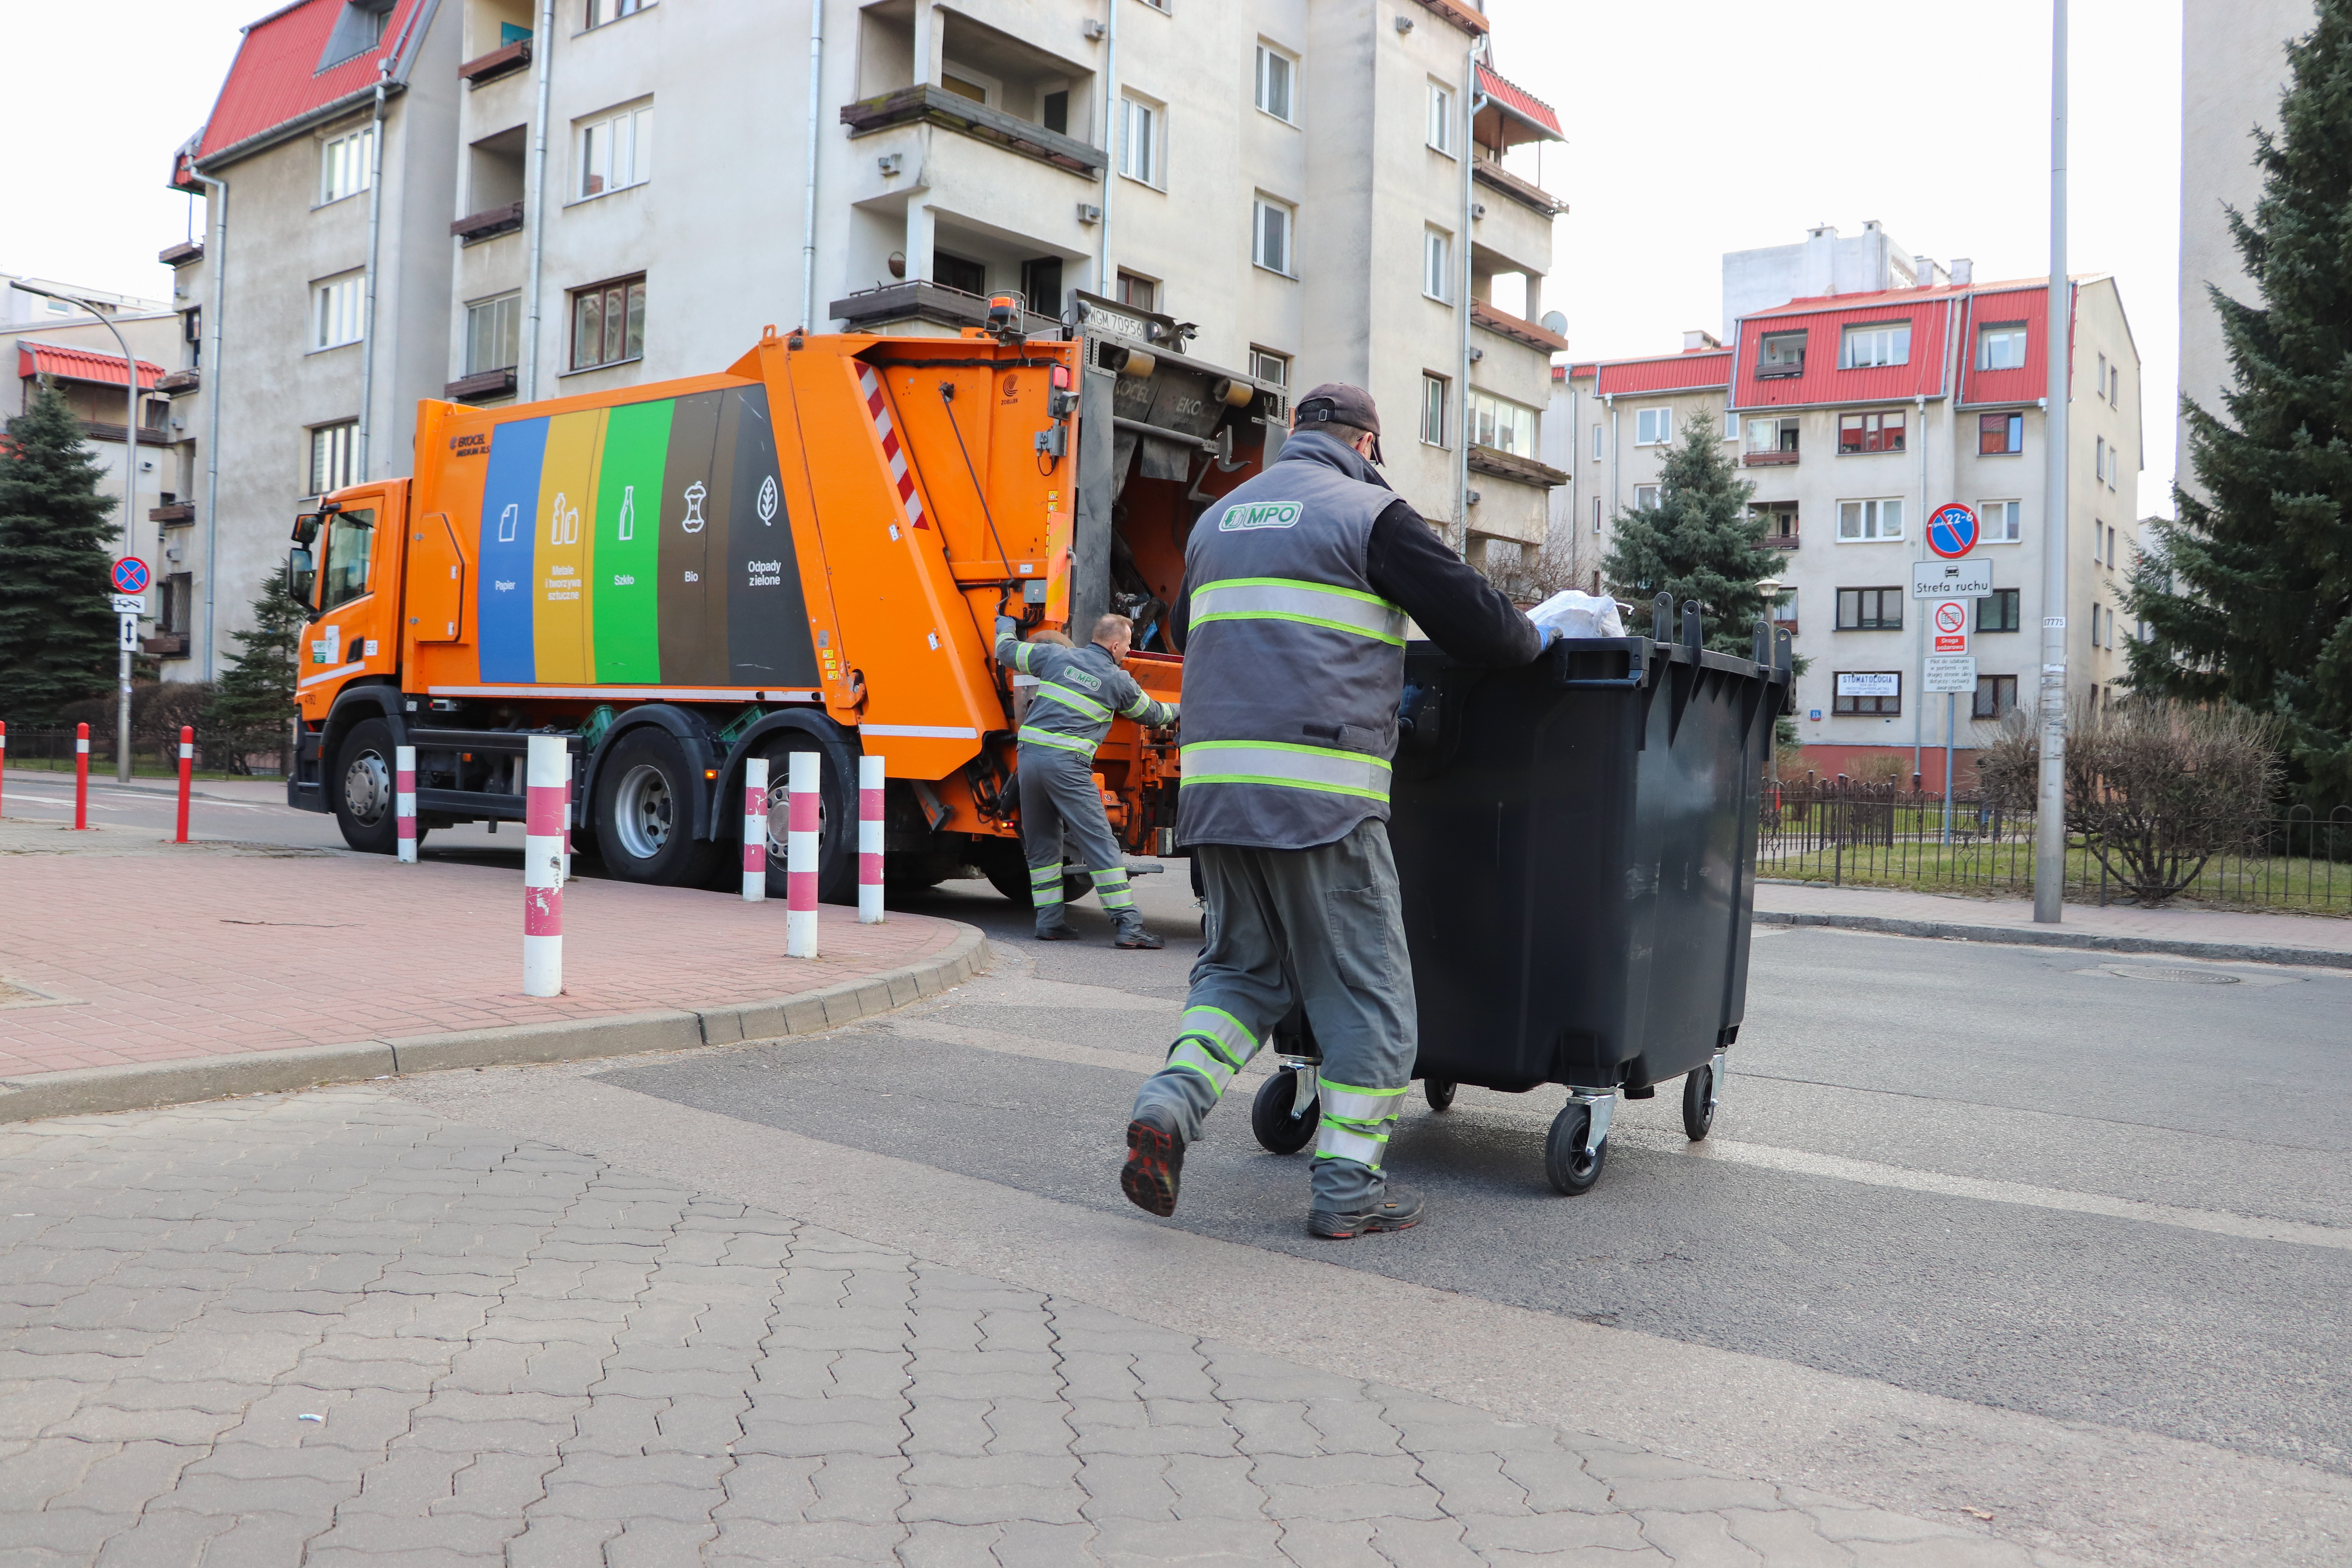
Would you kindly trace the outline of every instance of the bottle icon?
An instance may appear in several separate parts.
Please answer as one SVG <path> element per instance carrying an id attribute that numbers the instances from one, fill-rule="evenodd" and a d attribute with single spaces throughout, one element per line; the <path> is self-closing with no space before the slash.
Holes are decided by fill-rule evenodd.
<path id="1" fill-rule="evenodd" d="M 618 518 L 618 540 L 624 542 L 633 541 L 635 518 L 634 499 L 634 485 L 625 487 L 625 493 Z"/>
<path id="2" fill-rule="evenodd" d="M 553 500 L 551 519 L 551 544 L 560 546 L 578 543 L 578 508 L 567 508 L 565 492 L 558 492 Z"/>

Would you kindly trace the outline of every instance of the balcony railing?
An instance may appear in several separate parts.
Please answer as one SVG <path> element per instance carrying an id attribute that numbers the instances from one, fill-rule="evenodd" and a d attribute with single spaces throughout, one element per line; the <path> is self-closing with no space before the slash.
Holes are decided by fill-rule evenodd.
<path id="1" fill-rule="evenodd" d="M 121 442 L 125 437 L 126 427 L 123 424 L 82 419 L 79 423 L 83 438 L 93 441 Z M 138 434 L 139 442 L 145 445 L 166 446 L 173 444 L 174 438 L 168 431 L 152 426 L 142 426 Z M 23 416 L 12 416 L 7 421 L 5 433 L 13 434 Z"/>
<path id="2" fill-rule="evenodd" d="M 1566 485 L 1571 481 L 1569 474 L 1533 458 L 1474 443 L 1467 453 L 1467 467 L 1473 471 L 1521 483 L 1549 488 Z"/>
<path id="3" fill-rule="evenodd" d="M 1802 375 L 1804 368 L 1803 362 L 1775 362 L 1768 361 L 1759 363 L 1756 367 L 1755 379 L 1759 380 L 1790 378 Z"/>
<path id="4" fill-rule="evenodd" d="M 1566 339 L 1539 325 L 1499 310 L 1485 301 L 1473 300 L 1471 307 L 1472 321 L 1475 325 L 1545 353 L 1566 352 L 1570 346 Z"/>
<path id="5" fill-rule="evenodd" d="M 516 368 L 510 366 L 473 374 L 446 384 L 444 395 L 447 400 L 458 402 L 478 402 L 512 395 L 517 389 Z"/>
<path id="6" fill-rule="evenodd" d="M 196 368 L 191 367 L 169 373 L 158 378 L 152 390 L 170 395 L 177 395 L 197 392 L 201 380 L 200 373 Z"/>
<path id="7" fill-rule="evenodd" d="M 932 85 L 920 84 L 844 106 L 838 115 L 855 137 L 908 124 L 928 121 L 996 144 L 1091 180 L 1099 177 L 1108 160 L 1101 149 Z"/>
<path id="8" fill-rule="evenodd" d="M 204 253 L 204 244 L 200 241 L 190 240 L 166 247 L 158 253 L 158 260 L 161 264 L 176 268 L 201 260 Z"/>
<path id="9" fill-rule="evenodd" d="M 192 502 L 180 501 L 152 508 L 149 514 L 150 521 L 164 526 L 182 526 L 193 523 L 195 517 L 195 508 Z"/>
<path id="10" fill-rule="evenodd" d="M 181 632 L 165 632 L 142 638 L 142 648 L 148 655 L 158 658 L 186 658 L 189 653 L 190 637 L 188 634 Z"/>
<path id="11" fill-rule="evenodd" d="M 1800 549 L 1800 534 L 1793 532 L 1786 534 L 1769 534 L 1760 542 L 1764 547 L 1790 551 Z"/>
<path id="12" fill-rule="evenodd" d="M 987 325 L 989 298 L 929 280 L 912 280 L 857 291 L 828 304 L 829 316 L 848 322 L 852 330 L 869 331 L 891 322 L 919 321 L 953 329 Z M 1057 320 L 1031 311 L 1024 315 L 1025 331 L 1039 337 L 1058 329 Z"/>
<path id="13" fill-rule="evenodd" d="M 1472 171 L 1474 179 L 1546 217 L 1557 216 L 1569 211 L 1569 205 L 1507 170 L 1500 163 L 1483 157 L 1473 159 Z"/>
<path id="14" fill-rule="evenodd" d="M 1792 466 L 1799 462 L 1800 453 L 1796 449 L 1748 451 L 1743 458 L 1744 465 L 1753 467 L 1778 466 Z"/>
<path id="15" fill-rule="evenodd" d="M 458 74 L 472 87 L 477 88 L 528 67 L 532 58 L 532 40 L 526 37 L 461 64 Z"/>
<path id="16" fill-rule="evenodd" d="M 519 201 L 484 210 L 453 221 L 449 232 L 469 243 L 520 229 L 524 221 L 525 209 L 523 202 Z"/>

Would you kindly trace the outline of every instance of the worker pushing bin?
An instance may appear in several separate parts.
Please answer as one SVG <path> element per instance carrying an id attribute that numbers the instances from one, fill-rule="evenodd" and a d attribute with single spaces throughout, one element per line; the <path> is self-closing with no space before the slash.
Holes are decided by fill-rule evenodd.
<path id="1" fill-rule="evenodd" d="M 1525 668 L 1461 667 L 1425 644 L 1411 645 L 1406 662 L 1406 727 L 1394 761 L 1391 826 L 1417 1002 L 1420 1052 L 1413 1071 L 1433 1108 L 1444 1110 L 1461 1082 L 1514 1093 L 1557 1083 L 1571 1091 L 1547 1140 L 1547 1173 L 1561 1193 L 1583 1193 L 1599 1178 L 1617 1098 L 1648 1098 L 1659 1083 L 1685 1079 L 1684 1128 L 1694 1141 L 1706 1135 L 1745 1010 L 1759 783 L 1792 683 L 1789 635 L 1759 622 L 1748 659 L 1703 649 L 1699 606 L 1657 596 L 1650 637 L 1561 640 Z M 1297 1058 L 1265 1084 L 1253 1122 L 1266 1147 L 1282 1152 L 1306 1080 L 1292 1076 Z"/>

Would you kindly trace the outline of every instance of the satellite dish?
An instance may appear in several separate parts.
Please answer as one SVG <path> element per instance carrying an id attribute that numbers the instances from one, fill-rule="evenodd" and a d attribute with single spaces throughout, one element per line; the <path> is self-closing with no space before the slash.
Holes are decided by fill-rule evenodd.
<path id="1" fill-rule="evenodd" d="M 1568 330 L 1568 320 L 1564 314 L 1557 310 L 1546 313 L 1540 320 L 1540 324 L 1549 331 L 1559 336 L 1566 337 Z"/>

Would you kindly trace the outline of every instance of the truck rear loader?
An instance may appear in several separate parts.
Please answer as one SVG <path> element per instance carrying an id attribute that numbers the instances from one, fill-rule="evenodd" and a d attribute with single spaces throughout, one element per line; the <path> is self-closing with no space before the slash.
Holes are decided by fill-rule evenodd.
<path id="1" fill-rule="evenodd" d="M 998 614 L 1084 638 L 1106 609 L 1139 618 L 1131 672 L 1157 698 L 1178 700 L 1181 662 L 1167 647 L 1162 615 L 1181 585 L 1184 539 L 1202 509 L 1276 458 L 1288 412 L 1282 390 L 1188 357 L 1180 324 L 1081 295 L 1068 327 L 1027 313 L 1016 296 L 987 300 L 985 325 L 950 336 L 766 333 L 724 373 L 503 407 L 421 403 L 413 475 L 344 487 L 297 517 L 289 569 L 292 590 L 315 612 L 299 644 L 299 731 L 289 804 L 333 815 L 353 848 L 393 851 L 394 748 L 415 747 L 418 829 L 524 818 L 524 758 L 530 735 L 561 734 L 571 751 L 576 834 L 621 879 L 688 886 L 734 877 L 746 760 L 771 761 L 770 890 L 782 895 L 785 753 L 812 750 L 822 759 L 821 897 L 855 898 L 856 758 L 886 759 L 886 876 L 903 889 L 977 872 L 1026 903 L 1013 772 L 1020 693 L 992 657 Z M 1118 720 L 1095 759 L 1112 826 L 1130 852 L 1171 853 L 1179 768 L 1174 739 Z"/>

